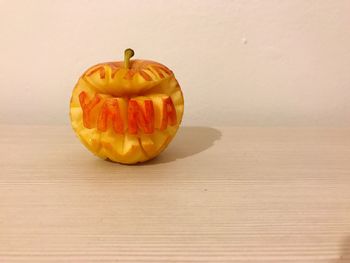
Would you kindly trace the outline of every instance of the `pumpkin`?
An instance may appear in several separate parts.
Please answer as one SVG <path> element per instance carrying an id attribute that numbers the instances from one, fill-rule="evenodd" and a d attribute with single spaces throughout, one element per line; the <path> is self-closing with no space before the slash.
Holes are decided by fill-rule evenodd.
<path id="1" fill-rule="evenodd" d="M 172 71 L 162 64 L 147 60 L 130 60 L 134 53 L 130 48 L 124 51 L 124 61 L 101 63 L 91 67 L 80 77 L 72 93 L 70 104 L 70 115 L 72 127 L 83 144 L 94 154 L 104 159 L 126 164 L 132 164 L 146 161 L 155 157 L 164 150 L 176 134 L 182 119 L 184 108 L 184 103 L 182 91 Z"/>

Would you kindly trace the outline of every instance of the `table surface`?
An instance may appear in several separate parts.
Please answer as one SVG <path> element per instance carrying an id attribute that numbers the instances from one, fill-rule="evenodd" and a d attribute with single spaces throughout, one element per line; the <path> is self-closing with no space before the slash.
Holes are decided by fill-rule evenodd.
<path id="1" fill-rule="evenodd" d="M 0 133 L 0 262 L 28 261 L 33 262 L 272 262 L 350 262 L 350 129 L 318 128 L 238 128 L 183 127 L 168 149 L 156 159 L 142 165 L 122 165 L 98 159 L 83 148 L 69 127 L 53 126 L 11 126 L 1 125 Z"/>

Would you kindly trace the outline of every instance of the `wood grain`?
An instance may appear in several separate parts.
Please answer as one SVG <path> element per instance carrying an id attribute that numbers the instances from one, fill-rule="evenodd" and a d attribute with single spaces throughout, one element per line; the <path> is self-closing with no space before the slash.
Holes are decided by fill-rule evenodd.
<path id="1" fill-rule="evenodd" d="M 170 147 L 158 158 L 146 164 L 135 166 L 121 165 L 97 159 L 82 147 L 69 127 L 41 126 L 3 126 L 0 130 L 0 262 L 221 262 L 350 262 L 350 129 L 304 128 L 232 128 L 183 127 Z"/>

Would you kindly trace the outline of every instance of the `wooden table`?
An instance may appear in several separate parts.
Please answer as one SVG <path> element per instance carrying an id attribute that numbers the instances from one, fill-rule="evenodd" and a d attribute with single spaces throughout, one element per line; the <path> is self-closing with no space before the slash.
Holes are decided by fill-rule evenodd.
<path id="1" fill-rule="evenodd" d="M 28 261 L 33 262 L 185 262 L 350 262 L 350 129 L 308 128 L 229 128 L 183 127 L 170 147 L 157 159 L 143 165 L 131 166 L 121 165 L 97 159 L 83 148 L 69 127 L 41 126 L 3 126 L 0 132 L 0 262 Z"/>

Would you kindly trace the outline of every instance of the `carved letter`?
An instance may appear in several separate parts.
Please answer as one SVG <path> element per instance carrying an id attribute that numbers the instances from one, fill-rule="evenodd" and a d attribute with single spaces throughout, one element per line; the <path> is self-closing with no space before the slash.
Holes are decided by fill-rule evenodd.
<path id="1" fill-rule="evenodd" d="M 150 134 L 154 132 L 154 111 L 153 104 L 152 100 L 145 100 L 144 103 L 145 107 L 145 111 L 144 112 L 141 106 L 140 106 L 136 100 L 131 99 L 129 102 L 128 107 L 128 129 L 130 134 L 137 134 L 138 128 L 142 128 L 145 134 Z"/>
<path id="2" fill-rule="evenodd" d="M 118 100 L 119 99 L 112 98 L 108 98 L 104 103 L 98 118 L 98 125 L 97 127 L 99 131 L 106 131 L 108 127 L 108 119 L 111 119 L 113 124 L 113 128 L 116 133 L 118 133 L 122 134 L 124 131 L 124 126 L 119 107 Z"/>
<path id="3" fill-rule="evenodd" d="M 88 101 L 87 95 L 86 92 L 82 91 L 79 95 L 79 99 L 81 107 L 83 111 L 83 125 L 87 128 L 92 128 L 90 121 L 90 113 L 93 108 L 99 103 L 100 99 L 98 95 L 96 94 L 91 101 Z"/>
<path id="4" fill-rule="evenodd" d="M 176 111 L 173 103 L 170 97 L 168 97 L 163 99 L 163 105 L 162 118 L 161 123 L 160 130 L 163 130 L 167 128 L 169 122 L 171 126 L 173 126 L 177 124 L 177 120 Z"/>

